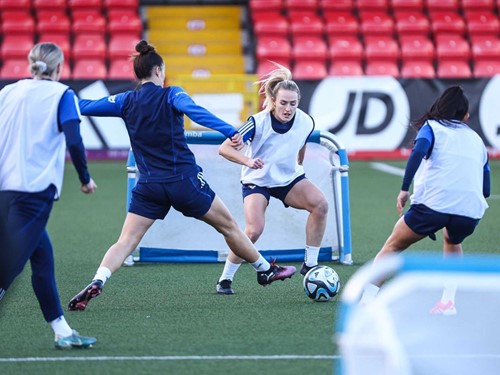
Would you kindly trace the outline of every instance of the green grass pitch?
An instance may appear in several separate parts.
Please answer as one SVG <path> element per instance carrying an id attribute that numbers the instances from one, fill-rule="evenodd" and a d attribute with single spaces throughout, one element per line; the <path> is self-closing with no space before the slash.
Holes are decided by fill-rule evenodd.
<path id="1" fill-rule="evenodd" d="M 98 342 L 91 350 L 56 351 L 53 347 L 52 331 L 44 321 L 31 287 L 29 264 L 0 303 L 0 374 L 149 374 L 333 374 L 337 353 L 332 340 L 339 299 L 324 303 L 316 303 L 308 299 L 303 292 L 301 276 L 263 288 L 256 283 L 255 273 L 249 265 L 243 265 L 235 280 L 236 296 L 220 296 L 215 293 L 215 284 L 222 269 L 223 264 L 137 264 L 133 267 L 123 268 L 111 278 L 100 297 L 92 301 L 85 312 L 67 312 L 66 317 L 71 326 L 85 335 L 97 336 Z M 98 186 L 96 194 L 89 196 L 81 195 L 73 167 L 68 164 L 62 197 L 55 205 L 48 229 L 55 249 L 57 279 L 62 302 L 65 307 L 70 298 L 90 281 L 105 251 L 118 237 L 125 214 L 126 174 L 124 162 L 91 162 L 90 170 Z M 382 245 L 397 219 L 395 202 L 402 178 L 372 169 L 369 162 L 350 162 L 351 222 L 354 266 L 329 263 L 339 274 L 343 284 L 365 262 L 371 260 Z M 464 242 L 465 254 L 498 252 L 498 219 L 500 215 L 500 161 L 492 161 L 492 197 L 488 201 L 490 207 L 475 234 Z M 441 252 L 443 242 L 424 240 L 409 249 Z M 389 162 L 394 166 L 404 168 L 404 162 Z"/>

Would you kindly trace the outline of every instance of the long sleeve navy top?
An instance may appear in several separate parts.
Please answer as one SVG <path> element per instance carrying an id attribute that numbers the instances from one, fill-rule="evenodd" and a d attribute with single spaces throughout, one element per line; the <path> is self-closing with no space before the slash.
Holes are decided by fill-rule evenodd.
<path id="1" fill-rule="evenodd" d="M 230 138 L 238 132 L 234 127 L 220 119 L 204 108 L 196 104 L 188 94 L 180 87 L 172 86 L 164 88 L 149 82 L 144 84 L 137 90 L 129 91 L 97 100 L 80 100 L 81 115 L 121 117 L 125 122 L 139 173 L 139 182 L 167 182 L 180 180 L 198 173 L 201 169 L 196 163 L 194 155 L 188 147 L 184 132 L 184 114 L 199 124 L 218 131 Z"/>

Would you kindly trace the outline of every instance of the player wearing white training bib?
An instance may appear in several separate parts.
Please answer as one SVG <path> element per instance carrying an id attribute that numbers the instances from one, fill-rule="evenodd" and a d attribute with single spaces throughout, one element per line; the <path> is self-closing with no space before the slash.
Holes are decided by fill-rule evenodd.
<path id="1" fill-rule="evenodd" d="M 444 121 L 428 120 L 426 126 L 430 127 L 434 136 L 434 143 L 430 157 L 424 160 L 417 171 L 414 181 L 414 193 L 411 197 L 412 204 L 422 204 L 438 212 L 464 216 L 480 220 L 488 206 L 482 192 L 483 182 L 483 166 L 487 164 L 488 158 L 486 149 L 482 140 L 477 133 L 460 121 Z"/>
<path id="2" fill-rule="evenodd" d="M 480 137 L 464 123 L 469 119 L 469 102 L 460 86 L 452 86 L 445 90 L 424 115 L 412 123 L 413 127 L 418 130 L 413 149 L 407 163 L 401 189 L 396 200 L 396 204 L 400 217 L 382 248 L 375 257 L 375 262 L 389 254 L 398 253 L 427 236 L 434 240 L 436 231 L 443 230 L 443 251 L 445 256 L 463 256 L 462 242 L 473 233 L 488 206 L 485 199 L 490 195 L 490 172 L 487 151 Z M 456 285 L 445 285 L 441 300 L 430 310 L 430 314 L 456 315 L 455 300 Z M 374 298 L 378 291 L 379 285 L 370 284 L 365 289 L 361 302 L 365 304 Z M 409 188 L 415 178 L 410 208 L 404 214 L 403 209 L 410 196 Z"/>
<path id="3" fill-rule="evenodd" d="M 24 79 L 4 87 L 0 92 L 0 177 L 0 300 L 29 261 L 31 265 L 32 285 L 43 315 L 54 331 L 56 348 L 88 348 L 96 342 L 95 338 L 81 336 L 69 326 L 65 319 L 56 285 L 53 248 L 46 228 L 53 205 L 61 193 L 64 172 L 65 154 L 68 150 L 81 182 L 81 191 L 86 194 L 93 193 L 96 187 L 87 170 L 85 151 L 80 132 L 80 115 L 75 94 L 69 87 L 59 82 L 64 59 L 62 50 L 54 43 L 39 43 L 32 48 L 28 57 L 32 79 Z"/>
<path id="4" fill-rule="evenodd" d="M 271 197 L 281 200 L 285 206 L 309 211 L 306 227 L 306 241 L 304 261 L 300 271 L 302 275 L 318 264 L 319 251 L 325 229 L 328 210 L 328 203 L 322 192 L 310 181 L 306 178 L 302 164 L 305 155 L 307 139 L 314 129 L 314 121 L 310 116 L 298 108 L 300 97 L 300 91 L 296 83 L 292 81 L 290 71 L 286 68 L 278 65 L 278 69 L 273 71 L 261 82 L 261 93 L 265 94 L 264 110 L 251 117 L 239 130 L 247 147 L 245 154 L 226 141 L 220 146 L 219 153 L 227 159 L 242 165 L 241 180 L 246 224 L 245 232 L 254 244 L 263 233 L 265 221 L 265 213 Z M 242 261 L 234 253 L 230 252 L 216 287 L 218 294 L 233 294 L 232 283 L 235 274 Z"/>
<path id="5" fill-rule="evenodd" d="M 253 135 L 249 140 L 249 145 L 244 155 L 251 159 L 259 158 L 266 161 L 262 168 L 258 169 L 254 169 L 246 166 L 242 166 L 241 181 L 244 184 L 254 184 L 259 186 L 274 187 L 285 186 L 289 184 L 298 177 L 304 174 L 304 168 L 298 161 L 297 155 L 299 150 L 305 145 L 308 137 L 314 129 L 314 123 L 311 117 L 300 109 L 297 109 L 293 120 L 293 124 L 282 133 L 276 130 L 272 123 L 276 121 L 269 111 L 263 111 L 253 116 L 249 121 L 253 126 L 245 128 L 249 130 L 242 134 L 244 142 L 247 141 L 246 137 L 253 129 Z M 255 126 L 256 122 L 260 126 Z"/>

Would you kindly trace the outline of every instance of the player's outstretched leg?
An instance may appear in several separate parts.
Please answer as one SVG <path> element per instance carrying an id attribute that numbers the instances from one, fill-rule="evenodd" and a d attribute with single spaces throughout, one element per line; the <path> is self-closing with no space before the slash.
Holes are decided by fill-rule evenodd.
<path id="1" fill-rule="evenodd" d="M 257 273 L 257 280 L 259 284 L 264 286 L 268 285 L 277 280 L 283 280 L 287 278 L 291 278 L 295 273 L 297 269 L 293 266 L 279 266 L 275 264 L 275 260 L 272 260 L 270 269 L 266 271 L 260 272 Z"/>
<path id="2" fill-rule="evenodd" d="M 83 311 L 86 307 L 88 303 L 91 299 L 96 297 L 100 295 L 102 291 L 103 285 L 102 280 L 94 280 L 81 291 L 71 299 L 68 305 L 68 309 L 72 311 L 78 310 Z"/>

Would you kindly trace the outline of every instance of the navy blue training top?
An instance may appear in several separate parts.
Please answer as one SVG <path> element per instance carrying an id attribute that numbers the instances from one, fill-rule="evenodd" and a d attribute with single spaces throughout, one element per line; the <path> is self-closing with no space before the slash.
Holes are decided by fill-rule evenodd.
<path id="1" fill-rule="evenodd" d="M 164 88 L 149 82 L 144 84 L 137 90 L 133 90 L 96 100 L 80 100 L 81 115 L 121 117 L 125 122 L 139 173 L 139 182 L 168 182 L 180 180 L 198 173 L 201 169 L 196 163 L 195 157 L 188 147 L 184 132 L 184 114 L 197 123 L 204 126 L 218 131 L 230 138 L 237 133 L 235 128 L 217 117 L 204 108 L 196 104 L 182 88 L 174 86 Z"/>

